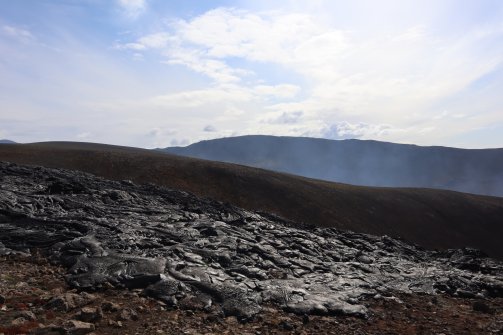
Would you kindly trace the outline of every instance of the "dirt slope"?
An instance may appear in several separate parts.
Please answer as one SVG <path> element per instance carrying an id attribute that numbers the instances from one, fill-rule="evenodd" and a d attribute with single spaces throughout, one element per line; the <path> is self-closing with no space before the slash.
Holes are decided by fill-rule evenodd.
<path id="1" fill-rule="evenodd" d="M 75 169 L 118 180 L 129 179 L 139 183 L 150 182 L 191 192 L 197 195 L 204 196 L 232 203 L 247 209 L 274 213 L 295 221 L 316 226 L 328 226 L 362 232 L 400 237 L 428 248 L 477 247 L 495 257 L 503 259 L 503 246 L 500 239 L 503 234 L 503 198 L 482 196 L 430 189 L 399 189 L 356 186 L 327 182 L 237 165 L 182 157 L 141 149 L 86 143 L 62 142 L 47 142 L 31 144 L 0 145 L 0 160 L 18 163 Z"/>

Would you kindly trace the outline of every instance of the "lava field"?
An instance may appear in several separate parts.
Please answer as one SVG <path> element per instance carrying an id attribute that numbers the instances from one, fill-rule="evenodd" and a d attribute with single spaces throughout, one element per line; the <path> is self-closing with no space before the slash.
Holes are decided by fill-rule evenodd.
<path id="1" fill-rule="evenodd" d="M 397 294 L 412 293 L 431 295 L 441 294 L 474 299 L 489 299 L 503 296 L 503 263 L 488 257 L 476 249 L 426 250 L 398 239 L 341 231 L 334 229 L 295 225 L 274 215 L 243 210 L 234 206 L 151 184 L 137 185 L 129 181 L 111 181 L 80 172 L 19 165 L 0 162 L 0 255 L 29 253 L 38 250 L 53 262 L 67 269 L 66 279 L 69 285 L 80 290 L 94 291 L 110 287 L 142 289 L 145 296 L 153 297 L 174 308 L 203 310 L 236 317 L 243 322 L 252 320 L 267 306 L 301 315 L 349 315 L 365 318 L 371 313 L 362 301 L 377 296 L 393 299 Z"/>

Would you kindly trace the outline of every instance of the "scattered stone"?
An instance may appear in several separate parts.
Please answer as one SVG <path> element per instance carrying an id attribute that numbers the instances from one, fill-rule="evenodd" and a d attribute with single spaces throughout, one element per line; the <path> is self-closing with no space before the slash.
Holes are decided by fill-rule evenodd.
<path id="1" fill-rule="evenodd" d="M 226 324 L 230 325 L 237 326 L 239 323 L 238 319 L 234 316 L 232 316 L 225 318 L 225 320 Z"/>
<path id="2" fill-rule="evenodd" d="M 31 311 L 21 311 L 15 314 L 17 314 L 17 317 L 23 318 L 28 321 L 35 321 L 37 319 L 35 314 Z"/>
<path id="3" fill-rule="evenodd" d="M 293 325 L 289 322 L 285 320 L 282 320 L 279 325 L 280 327 L 281 328 L 288 331 L 291 331 L 295 329 L 294 325 Z"/>
<path id="4" fill-rule="evenodd" d="M 66 293 L 53 298 L 47 303 L 46 307 L 61 311 L 65 311 L 66 312 L 86 305 L 90 303 L 95 300 L 95 296 L 85 292 L 80 293 L 82 294 L 70 293 Z"/>
<path id="5" fill-rule="evenodd" d="M 84 322 L 76 320 L 70 320 L 64 324 L 64 330 L 65 328 L 67 334 L 70 335 L 85 335 L 90 333 L 95 330 L 95 325 L 91 323 Z"/>
<path id="6" fill-rule="evenodd" d="M 18 317 L 11 321 L 11 325 L 14 326 L 19 326 L 24 324 L 28 322 L 28 320 L 23 317 Z"/>
<path id="7" fill-rule="evenodd" d="M 206 322 L 211 323 L 219 323 L 221 322 L 221 318 L 216 314 L 209 314 L 205 319 Z"/>
<path id="8" fill-rule="evenodd" d="M 101 306 L 102 310 L 106 312 L 115 312 L 119 310 L 120 306 L 117 304 L 112 302 L 106 301 L 107 302 L 103 302 Z"/>
<path id="9" fill-rule="evenodd" d="M 89 322 L 96 322 L 102 319 L 103 317 L 103 313 L 100 307 L 83 307 L 77 315 L 77 317 L 80 321 Z"/>
<path id="10" fill-rule="evenodd" d="M 126 321 L 131 320 L 135 321 L 138 320 L 138 315 L 136 311 L 132 309 L 128 308 L 120 310 L 119 319 L 122 321 Z"/>

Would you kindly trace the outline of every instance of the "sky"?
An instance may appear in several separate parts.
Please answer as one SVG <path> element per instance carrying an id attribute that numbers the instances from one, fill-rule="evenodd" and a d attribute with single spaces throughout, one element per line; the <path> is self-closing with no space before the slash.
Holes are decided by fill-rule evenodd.
<path id="1" fill-rule="evenodd" d="M 149 148 L 185 145 L 207 139 L 253 134 L 318 137 L 332 139 L 356 138 L 422 145 L 438 145 L 471 148 L 503 147 L 503 0 L 359 0 L 351 1 L 331 0 L 237 1 L 153 0 L 0 0 L 0 137 L 24 143 L 55 140 L 96 142 Z"/>

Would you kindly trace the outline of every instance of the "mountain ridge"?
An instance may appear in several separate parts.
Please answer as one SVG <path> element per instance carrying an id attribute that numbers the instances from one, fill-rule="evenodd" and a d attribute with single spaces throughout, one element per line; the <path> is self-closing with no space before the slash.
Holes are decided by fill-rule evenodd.
<path id="1" fill-rule="evenodd" d="M 306 177 L 363 186 L 406 187 L 415 187 L 445 189 L 484 195 L 503 196 L 503 148 L 475 149 L 453 148 L 441 146 L 422 146 L 370 140 L 334 140 L 298 137 L 280 137 L 257 135 L 250 135 L 202 141 L 185 147 L 170 147 L 159 150 L 183 156 L 240 164 L 294 174 Z"/>

